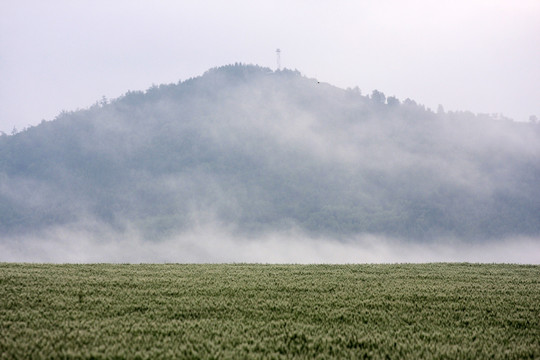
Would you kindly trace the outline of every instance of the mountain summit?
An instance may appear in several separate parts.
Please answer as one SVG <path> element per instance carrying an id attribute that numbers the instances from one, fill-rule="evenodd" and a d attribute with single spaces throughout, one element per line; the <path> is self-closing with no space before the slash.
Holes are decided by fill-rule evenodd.
<path id="1" fill-rule="evenodd" d="M 302 76 L 298 71 L 275 71 L 257 66 L 231 65 L 210 70 L 201 76 L 174 84 L 155 86 L 143 92 L 129 92 L 117 99 L 102 102 L 84 110 L 62 113 L 57 118 L 13 135 L 0 137 L 0 231 L 5 237 L 41 233 L 49 229 L 92 223 L 106 224 L 118 230 L 135 229 L 147 240 L 158 240 L 208 223 L 219 224 L 234 233 L 253 237 L 270 232 L 293 229 L 313 237 L 323 236 L 343 241 L 357 234 L 372 234 L 414 241 L 428 242 L 447 238 L 473 242 L 521 236 L 540 237 L 540 126 L 464 112 L 434 112 L 409 99 L 401 101 L 377 91 L 365 97 L 359 90 L 345 90 Z"/>

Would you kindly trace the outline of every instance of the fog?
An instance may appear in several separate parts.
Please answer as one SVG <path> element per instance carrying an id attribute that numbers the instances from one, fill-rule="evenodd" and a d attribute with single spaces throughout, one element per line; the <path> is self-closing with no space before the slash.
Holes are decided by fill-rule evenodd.
<path id="1" fill-rule="evenodd" d="M 331 238 L 309 236 L 296 229 L 266 234 L 255 238 L 248 238 L 235 235 L 227 228 L 214 223 L 200 224 L 190 231 L 174 235 L 160 241 L 146 241 L 132 228 L 120 232 L 105 225 L 94 222 L 89 224 L 55 228 L 36 236 L 15 237 L 3 240 L 0 244 L 0 262 L 92 263 L 287 263 L 303 264 L 320 263 L 340 264 L 349 263 L 417 263 L 440 262 L 505 263 L 540 264 L 540 239 L 524 238 L 502 239 L 488 243 L 472 244 L 457 240 L 445 239 L 427 244 L 366 234 L 353 237 L 339 242 Z"/>
<path id="2" fill-rule="evenodd" d="M 540 126 L 492 116 L 478 116 L 468 112 L 432 111 L 409 99 L 386 98 L 381 92 L 363 95 L 357 90 L 336 87 L 290 70 L 276 71 L 260 67 L 237 64 L 208 70 L 203 76 L 177 83 L 152 87 L 144 92 L 128 92 L 124 96 L 60 116 L 15 135 L 0 137 L 0 261 L 67 262 L 191 262 L 336 263 L 457 261 L 538 263 L 540 251 L 540 190 L 537 179 L 540 174 Z"/>

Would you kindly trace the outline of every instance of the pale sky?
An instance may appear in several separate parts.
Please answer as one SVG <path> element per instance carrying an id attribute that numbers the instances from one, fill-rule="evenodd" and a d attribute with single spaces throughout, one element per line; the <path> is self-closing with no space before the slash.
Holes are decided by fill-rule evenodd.
<path id="1" fill-rule="evenodd" d="M 10 133 L 14 126 L 18 129 L 52 119 L 62 111 L 88 107 L 104 96 L 114 99 L 129 90 L 145 90 L 153 84 L 173 83 L 200 75 L 209 68 L 239 62 L 276 68 L 275 50 L 280 47 L 282 67 L 299 70 L 302 74 L 343 88 L 358 86 L 365 95 L 375 89 L 402 99 L 409 97 L 433 109 L 442 104 L 446 110 L 467 110 L 477 113 L 500 113 L 519 121 L 527 121 L 532 113 L 540 117 L 540 0 L 368 0 L 347 1 L 281 0 L 266 1 L 246 0 L 213 1 L 131 0 L 0 0 L 0 131 Z"/>

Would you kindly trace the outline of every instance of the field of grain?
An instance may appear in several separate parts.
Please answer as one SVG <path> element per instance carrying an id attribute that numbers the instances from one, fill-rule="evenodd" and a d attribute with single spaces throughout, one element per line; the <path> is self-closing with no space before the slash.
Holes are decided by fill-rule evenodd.
<path id="1" fill-rule="evenodd" d="M 172 264 L 150 265 L 57 265 L 0 263 L 0 355 L 2 359 L 23 358 L 319 358 L 455 358 L 466 359 L 493 358 L 507 359 L 540 358 L 540 266 L 449 264 L 357 265 L 182 265 Z"/>

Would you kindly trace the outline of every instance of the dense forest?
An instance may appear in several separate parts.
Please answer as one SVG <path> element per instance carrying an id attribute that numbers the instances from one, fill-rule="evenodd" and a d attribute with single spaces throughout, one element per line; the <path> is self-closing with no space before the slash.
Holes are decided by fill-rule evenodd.
<path id="1" fill-rule="evenodd" d="M 154 86 L 145 91 L 130 91 L 117 99 L 103 100 L 86 109 L 62 113 L 54 119 L 9 136 L 0 135 L 0 232 L 5 240 L 9 234 L 37 234 L 49 228 L 94 221 L 121 230 L 127 226 L 137 229 L 148 240 L 158 240 L 190 229 L 194 224 L 215 223 L 223 224 L 234 233 L 257 236 L 266 232 L 294 228 L 312 236 L 330 237 L 339 241 L 356 234 L 378 234 L 414 241 L 455 238 L 471 242 L 519 236 L 540 237 L 540 124 L 520 123 L 498 116 L 428 109 L 410 99 L 401 100 L 376 90 L 365 95 L 358 89 L 341 89 L 290 70 L 275 71 L 257 66 L 236 64 L 212 69 L 201 76 L 173 84 Z"/>

